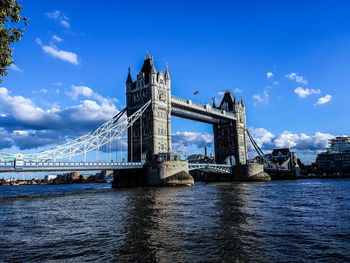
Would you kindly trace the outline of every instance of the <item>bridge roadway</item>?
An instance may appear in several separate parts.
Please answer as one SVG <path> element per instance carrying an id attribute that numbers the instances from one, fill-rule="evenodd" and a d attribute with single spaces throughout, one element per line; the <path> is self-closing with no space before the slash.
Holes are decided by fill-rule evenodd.
<path id="1" fill-rule="evenodd" d="M 104 170 L 133 169 L 140 169 L 144 167 L 145 163 L 139 162 L 17 162 L 16 167 L 13 162 L 0 162 L 0 172 L 37 172 L 60 171 L 81 171 Z M 208 168 L 220 171 L 226 173 L 231 173 L 232 166 L 228 165 L 219 164 L 199 163 L 189 163 L 189 170 Z"/>
<path id="2" fill-rule="evenodd" d="M 138 162 L 81 162 L 23 162 L 23 164 L 14 166 L 14 162 L 8 162 L 6 163 L 0 163 L 0 172 L 35 172 L 58 171 L 81 171 L 104 170 L 131 169 L 140 169 L 144 167 L 144 163 Z"/>
<path id="3" fill-rule="evenodd" d="M 214 108 L 209 104 L 204 105 L 193 102 L 191 100 L 183 99 L 175 96 L 171 96 L 171 114 L 178 117 L 189 119 L 206 123 L 213 124 L 219 123 L 223 120 L 236 120 L 236 115 L 232 113 L 222 110 Z"/>

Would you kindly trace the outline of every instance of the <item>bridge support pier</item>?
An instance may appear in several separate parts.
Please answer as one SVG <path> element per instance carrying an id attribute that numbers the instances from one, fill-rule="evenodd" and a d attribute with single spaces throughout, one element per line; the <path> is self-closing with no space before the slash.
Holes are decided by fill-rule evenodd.
<path id="1" fill-rule="evenodd" d="M 235 165 L 233 168 L 233 177 L 235 181 L 256 181 L 256 182 L 260 181 L 262 182 L 267 181 L 271 181 L 271 177 L 265 172 L 264 173 L 264 169 L 263 165 L 257 164 L 246 164 L 244 165 Z"/>
<path id="2" fill-rule="evenodd" d="M 146 186 L 147 182 L 147 172 L 145 168 L 141 169 L 128 169 L 114 170 L 113 173 L 113 177 L 112 188 L 134 187 L 145 186 Z"/>
<path id="3" fill-rule="evenodd" d="M 179 159 L 179 154 L 175 153 L 161 153 L 153 156 L 152 160 L 145 165 L 145 168 L 141 169 L 135 169 L 115 170 L 113 174 L 113 188 L 147 186 L 190 186 L 194 185 L 194 181 L 193 177 L 189 173 L 188 162 Z"/>
<path id="4" fill-rule="evenodd" d="M 179 159 L 179 154 L 173 153 L 162 153 L 154 156 L 153 160 L 147 165 L 147 184 L 155 186 L 190 186 L 194 185 L 194 181 L 193 177 L 189 173 L 188 162 Z"/>

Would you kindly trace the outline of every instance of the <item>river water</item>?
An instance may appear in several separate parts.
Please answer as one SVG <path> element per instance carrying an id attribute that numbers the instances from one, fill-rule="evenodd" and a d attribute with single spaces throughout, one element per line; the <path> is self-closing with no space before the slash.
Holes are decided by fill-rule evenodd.
<path id="1" fill-rule="evenodd" d="M 193 187 L 157 188 L 140 188 L 111 190 L 109 184 L 15 186 L 0 187 L 0 262 L 80 262 L 84 261 L 105 262 L 350 262 L 350 179 L 309 179 L 292 181 L 276 181 L 264 183 L 215 183 L 210 184 L 198 183 Z"/>

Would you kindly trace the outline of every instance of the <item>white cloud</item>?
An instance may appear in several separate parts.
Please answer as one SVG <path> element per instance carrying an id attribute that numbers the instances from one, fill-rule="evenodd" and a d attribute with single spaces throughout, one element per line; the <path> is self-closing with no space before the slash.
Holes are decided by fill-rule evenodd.
<path id="1" fill-rule="evenodd" d="M 68 22 L 69 18 L 62 13 L 61 11 L 57 10 L 55 11 L 46 13 L 46 16 L 51 19 L 58 20 L 59 22 L 63 27 L 70 28 L 70 24 Z"/>
<path id="2" fill-rule="evenodd" d="M 40 38 L 38 38 L 35 40 L 38 45 L 42 45 L 42 42 Z"/>
<path id="3" fill-rule="evenodd" d="M 106 98 L 95 92 L 90 88 L 86 86 L 80 86 L 72 85 L 71 87 L 71 91 L 65 93 L 72 99 L 76 101 L 78 97 L 81 96 L 88 98 L 92 98 L 100 102 L 101 103 L 107 103 L 105 104 L 111 103 L 118 102 L 118 100 L 114 98 Z"/>
<path id="4" fill-rule="evenodd" d="M 277 148 L 289 148 L 293 151 L 297 151 L 298 157 L 309 163 L 315 160 L 315 155 L 320 152 L 324 151 L 328 145 L 328 140 L 334 138 L 335 136 L 328 133 L 315 132 L 314 134 L 310 135 L 303 133 L 295 133 L 288 131 L 284 131 L 280 134 L 276 136 L 267 130 L 263 128 L 254 128 L 250 127 L 249 130 L 254 139 L 262 150 L 266 153 L 269 153 L 272 149 Z M 252 158 L 257 155 L 252 145 L 248 142 L 250 157 Z"/>
<path id="5" fill-rule="evenodd" d="M 298 83 L 301 83 L 307 85 L 308 83 L 309 82 L 305 79 L 303 78 L 305 77 L 301 76 L 294 72 L 291 73 L 286 75 L 285 77 L 289 79 L 294 80 Z"/>
<path id="6" fill-rule="evenodd" d="M 55 47 L 51 46 L 47 46 L 43 45 L 42 48 L 45 53 L 47 53 L 52 56 L 71 63 L 75 65 L 78 65 L 79 63 L 77 54 L 68 51 L 60 50 Z"/>
<path id="7" fill-rule="evenodd" d="M 60 37 L 56 35 L 54 35 L 53 34 L 52 39 L 58 42 L 61 42 L 65 40 Z"/>
<path id="8" fill-rule="evenodd" d="M 0 127 L 5 127 L 9 129 L 23 130 L 27 129 L 40 130 L 44 129 L 49 130 L 76 132 L 88 131 L 99 126 L 102 123 L 113 117 L 118 111 L 113 103 L 116 99 L 104 98 L 99 95 L 97 102 L 92 99 L 88 100 L 83 100 L 80 104 L 67 107 L 62 109 L 56 104 L 49 109 L 43 109 L 39 107 L 31 100 L 22 96 L 11 96 L 9 92 L 6 88 L 0 88 L 0 105 L 5 116 L 0 118 Z"/>
<path id="9" fill-rule="evenodd" d="M 330 100 L 331 102 L 332 96 L 328 94 L 323 97 L 320 97 L 314 105 L 320 105 L 328 103 Z"/>
<path id="10" fill-rule="evenodd" d="M 62 86 L 63 84 L 63 82 L 59 82 L 61 81 L 52 83 L 53 86 Z"/>
<path id="11" fill-rule="evenodd" d="M 280 134 L 276 135 L 264 128 L 256 128 L 250 127 L 249 130 L 254 139 L 259 146 L 265 153 L 269 153 L 272 149 L 279 148 L 289 148 L 293 151 L 297 151 L 298 157 L 305 158 L 306 156 L 309 160 L 305 161 L 314 161 L 316 154 L 325 150 L 328 144 L 328 140 L 336 136 L 327 133 L 315 132 L 314 134 L 308 135 L 304 133 L 295 133 L 288 131 L 284 131 Z M 172 135 L 174 150 L 182 153 L 189 154 L 191 149 L 199 151 L 205 147 L 213 148 L 213 135 L 208 133 L 192 132 L 185 131 L 183 132 L 177 132 Z M 252 158 L 257 155 L 252 145 L 248 142 L 250 157 Z"/>
<path id="12" fill-rule="evenodd" d="M 314 89 L 309 89 L 307 88 L 305 89 L 301 87 L 298 87 L 293 91 L 299 96 L 297 97 L 304 98 L 312 94 L 319 94 L 322 92 L 318 89 L 316 90 Z"/>
<path id="13" fill-rule="evenodd" d="M 73 85 L 71 86 L 71 90 L 70 92 L 66 92 L 66 94 L 72 98 L 74 100 L 76 100 L 80 95 L 86 97 L 92 97 L 94 93 L 92 89 L 86 86 L 77 86 Z"/>
<path id="14" fill-rule="evenodd" d="M 268 91 L 265 89 L 263 93 L 264 94 L 256 94 L 252 96 L 255 101 L 254 105 L 256 105 L 260 103 L 268 104 L 267 103 L 269 102 L 270 98 Z"/>
<path id="15" fill-rule="evenodd" d="M 264 145 L 273 143 L 272 142 L 273 138 L 275 138 L 275 135 L 263 128 L 249 128 L 249 131 L 252 136 L 260 148 L 261 147 Z"/>
<path id="16" fill-rule="evenodd" d="M 58 19 L 61 15 L 62 14 L 61 11 L 57 10 L 52 12 L 47 12 L 46 15 L 48 18 L 53 19 Z"/>
<path id="17" fill-rule="evenodd" d="M 28 135 L 28 131 L 24 130 L 14 130 L 13 133 L 15 135 L 24 135 L 24 136 Z"/>
<path id="18" fill-rule="evenodd" d="M 61 25 L 67 28 L 70 28 L 71 25 L 65 20 L 61 20 L 60 23 Z"/>
<path id="19" fill-rule="evenodd" d="M 9 66 L 9 70 L 10 69 L 17 72 L 23 72 L 23 70 L 13 63 Z"/>
<path id="20" fill-rule="evenodd" d="M 79 63 L 77 54 L 68 51 L 60 50 L 56 47 L 51 45 L 51 46 L 44 45 L 40 39 L 37 39 L 36 41 L 41 47 L 44 52 L 52 56 L 53 57 L 66 61 L 75 65 L 78 65 Z"/>
<path id="21" fill-rule="evenodd" d="M 269 79 L 273 77 L 273 73 L 271 72 L 267 72 L 266 75 L 267 78 Z"/>
<path id="22" fill-rule="evenodd" d="M 213 143 L 213 135 L 208 133 L 193 132 L 185 131 L 183 132 L 175 132 L 172 136 L 172 144 L 175 151 L 182 153 L 188 153 L 188 150 L 189 146 L 195 146 L 198 148 L 202 148 L 202 149 L 207 146 L 211 146 Z"/>
<path id="23" fill-rule="evenodd" d="M 48 91 L 48 90 L 44 88 L 45 89 L 40 89 L 39 92 L 42 93 L 47 93 Z"/>
<path id="24" fill-rule="evenodd" d="M 276 147 L 283 148 L 291 148 L 297 150 L 323 150 L 327 147 L 329 138 L 330 139 L 335 137 L 334 136 L 330 134 L 318 132 L 316 132 L 312 135 L 308 135 L 303 133 L 300 134 L 292 133 L 288 131 L 283 131 L 278 137 L 274 139 L 274 144 Z"/>

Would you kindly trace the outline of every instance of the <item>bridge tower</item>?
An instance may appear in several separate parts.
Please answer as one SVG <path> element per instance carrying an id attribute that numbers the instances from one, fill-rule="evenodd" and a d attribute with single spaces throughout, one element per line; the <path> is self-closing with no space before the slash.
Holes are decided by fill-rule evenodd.
<path id="1" fill-rule="evenodd" d="M 142 107 L 145 103 L 151 99 L 151 104 L 139 120 L 136 121 L 133 126 L 128 129 L 128 161 L 138 161 L 149 160 L 154 154 L 171 152 L 171 80 L 167 64 L 164 74 L 162 71 L 157 72 L 154 64 L 154 60 L 147 52 L 142 68 L 134 82 L 129 69 L 126 82 L 127 114 L 129 116 Z"/>
<path id="2" fill-rule="evenodd" d="M 221 123 L 213 125 L 214 140 L 215 152 L 215 159 L 216 163 L 226 163 L 231 156 L 234 156 L 235 160 L 235 164 L 241 165 L 246 164 L 247 158 L 247 151 L 246 132 L 245 134 L 246 126 L 246 117 L 245 106 L 242 100 L 237 102 L 236 96 L 232 97 L 228 89 L 225 93 L 218 109 L 233 113 L 237 116 L 235 121 L 222 121 Z"/>

